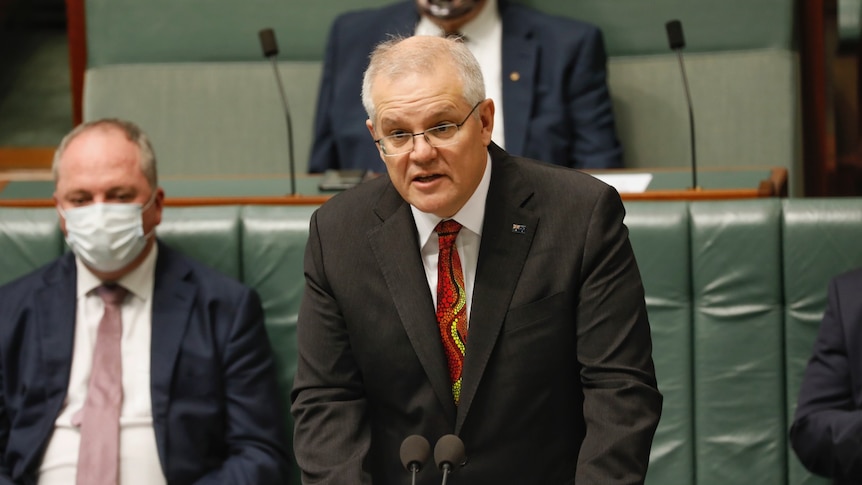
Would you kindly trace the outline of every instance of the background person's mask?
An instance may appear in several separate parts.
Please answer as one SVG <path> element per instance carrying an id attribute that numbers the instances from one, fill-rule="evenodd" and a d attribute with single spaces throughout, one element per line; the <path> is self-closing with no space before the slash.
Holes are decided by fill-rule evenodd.
<path id="1" fill-rule="evenodd" d="M 422 11 L 431 16 L 439 19 L 446 20 L 456 19 L 470 12 L 476 7 L 480 0 L 421 0 L 420 7 Z"/>

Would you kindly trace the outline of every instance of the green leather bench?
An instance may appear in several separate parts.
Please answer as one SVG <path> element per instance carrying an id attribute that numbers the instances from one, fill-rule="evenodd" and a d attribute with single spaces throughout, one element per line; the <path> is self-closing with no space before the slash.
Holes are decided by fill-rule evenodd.
<path id="1" fill-rule="evenodd" d="M 862 238 L 862 198 L 844 199 L 766 199 L 726 202 L 628 202 L 626 221 L 644 281 L 654 343 L 654 356 L 660 388 L 665 397 L 664 410 L 652 451 L 648 485 L 794 485 L 828 483 L 806 474 L 787 445 L 787 430 L 793 413 L 799 384 L 825 304 L 827 283 L 832 276 L 862 264 L 858 243 Z M 295 368 L 294 330 L 303 283 L 302 263 L 309 218 L 315 207 L 289 206 L 217 206 L 166 209 L 158 234 L 169 244 L 255 287 L 263 299 L 270 336 L 278 361 L 285 408 Z M 0 208 L 0 283 L 6 282 L 58 256 L 65 249 L 53 209 Z"/>

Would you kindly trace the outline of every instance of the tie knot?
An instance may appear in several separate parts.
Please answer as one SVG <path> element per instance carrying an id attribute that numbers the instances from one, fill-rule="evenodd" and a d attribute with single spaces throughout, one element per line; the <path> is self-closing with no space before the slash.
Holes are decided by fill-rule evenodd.
<path id="1" fill-rule="evenodd" d="M 439 222 L 434 231 L 440 236 L 449 235 L 457 235 L 462 227 L 462 225 L 453 219 L 443 220 L 444 221 Z"/>
<path id="2" fill-rule="evenodd" d="M 454 220 L 450 219 L 442 221 L 436 226 L 435 231 L 438 235 L 438 242 L 441 250 L 448 250 L 453 246 L 459 232 L 462 227 L 463 226 Z"/>
<path id="3" fill-rule="evenodd" d="M 128 293 L 128 290 L 121 286 L 116 284 L 103 284 L 96 289 L 96 293 L 100 296 L 106 305 L 118 305 L 122 303 Z"/>

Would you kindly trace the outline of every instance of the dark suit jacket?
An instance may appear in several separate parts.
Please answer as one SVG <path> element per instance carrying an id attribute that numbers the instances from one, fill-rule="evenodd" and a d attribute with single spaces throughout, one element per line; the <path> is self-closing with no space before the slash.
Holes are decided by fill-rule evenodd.
<path id="1" fill-rule="evenodd" d="M 580 21 L 547 15 L 522 5 L 500 0 L 499 5 L 503 30 L 502 48 L 504 129 L 506 148 L 509 153 L 579 168 L 616 168 L 622 166 L 622 151 L 616 137 L 612 105 L 606 82 L 606 57 L 601 32 L 594 26 Z M 367 117 L 360 99 L 362 80 L 370 52 L 391 34 L 412 35 L 419 17 L 414 0 L 408 0 L 381 8 L 347 13 L 336 19 L 330 33 L 321 82 L 314 128 L 314 139 L 309 166 L 311 173 L 328 169 L 362 168 L 384 173 L 385 168 L 365 124 Z M 513 82 L 509 73 L 519 73 L 519 79 Z"/>
<path id="2" fill-rule="evenodd" d="M 862 269 L 838 276 L 830 283 L 828 305 L 819 328 L 819 333 L 801 385 L 795 417 L 790 432 L 791 444 L 803 464 L 812 472 L 835 479 L 837 485 L 862 483 L 862 384 L 862 292 Z"/>
<path id="3" fill-rule="evenodd" d="M 258 296 L 250 289 L 160 244 L 156 267 L 152 312 L 151 398 L 154 430 L 162 469 L 169 484 L 282 484 L 287 462 L 275 371 Z M 72 357 L 76 309 L 76 267 L 73 255 L 68 253 L 48 265 L 0 288 L 0 483 L 33 483 L 54 424 L 66 397 Z"/>
<path id="4" fill-rule="evenodd" d="M 651 340 L 640 277 L 623 221 L 624 210 L 617 192 L 591 176 L 561 167 L 516 158 L 491 145 L 492 169 L 471 310 L 460 405 L 454 406 L 445 358 L 410 208 L 384 175 L 328 200 L 312 217 L 305 262 L 306 284 L 297 330 L 299 358 L 292 396 L 297 460 L 310 483 L 407 484 L 410 477 L 399 462 L 399 446 L 408 435 L 421 434 L 433 444 L 443 434 L 456 433 L 465 443 L 468 461 L 450 477 L 449 484 L 594 484 L 642 484 L 661 405 L 651 355 Z M 432 463 L 420 475 L 420 484 L 439 484 L 441 476 Z M 524 234 L 514 230 L 513 223 L 525 226 Z"/>

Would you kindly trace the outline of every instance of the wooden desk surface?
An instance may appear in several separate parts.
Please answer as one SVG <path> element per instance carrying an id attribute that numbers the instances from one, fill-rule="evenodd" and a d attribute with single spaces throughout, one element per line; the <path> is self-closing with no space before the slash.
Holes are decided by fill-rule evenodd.
<path id="1" fill-rule="evenodd" d="M 290 182 L 287 175 L 245 176 L 210 178 L 166 177 L 160 182 L 166 193 L 166 206 L 222 205 L 320 205 L 337 192 L 321 191 L 318 187 L 321 176 L 303 174 L 297 177 L 297 195 L 290 195 Z M 627 169 L 595 173 L 651 173 L 653 177 L 646 191 L 639 193 L 621 193 L 622 199 L 634 201 L 689 200 L 717 200 L 787 196 L 787 172 L 785 168 L 775 167 L 750 167 L 752 168 L 712 169 L 700 171 L 698 177 L 702 187 L 695 189 L 686 188 L 691 179 L 689 171 L 676 169 L 647 170 Z M 0 206 L 33 207 L 52 207 L 53 183 L 48 172 L 29 173 L 0 172 Z"/>

